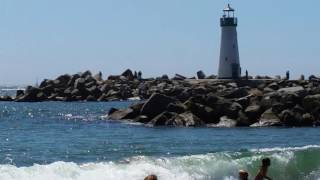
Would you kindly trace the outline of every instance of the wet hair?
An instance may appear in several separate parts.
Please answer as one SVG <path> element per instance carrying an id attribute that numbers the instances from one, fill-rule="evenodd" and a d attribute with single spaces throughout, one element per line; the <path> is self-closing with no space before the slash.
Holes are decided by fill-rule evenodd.
<path id="1" fill-rule="evenodd" d="M 157 176 L 155 175 L 151 175 L 147 176 L 144 180 L 158 180 Z"/>
<path id="2" fill-rule="evenodd" d="M 245 170 L 240 170 L 239 173 L 239 179 L 242 180 L 248 180 L 248 176 L 249 176 L 248 172 L 244 171 Z"/>
<path id="3" fill-rule="evenodd" d="M 266 167 L 271 165 L 271 161 L 270 158 L 265 158 L 263 159 L 262 160 L 262 166 Z"/>

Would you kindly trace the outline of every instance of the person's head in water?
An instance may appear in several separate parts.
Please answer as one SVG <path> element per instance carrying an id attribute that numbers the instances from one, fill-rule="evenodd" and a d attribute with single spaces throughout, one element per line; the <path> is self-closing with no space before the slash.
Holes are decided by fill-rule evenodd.
<path id="1" fill-rule="evenodd" d="M 240 170 L 239 173 L 239 180 L 248 180 L 248 176 L 249 176 L 248 172 L 244 171 L 245 170 Z"/>
<path id="2" fill-rule="evenodd" d="M 158 180 L 157 176 L 155 175 L 151 175 L 147 176 L 144 180 Z"/>
<path id="3" fill-rule="evenodd" d="M 262 161 L 262 166 L 265 167 L 269 167 L 271 164 L 271 160 L 268 158 L 264 158 Z"/>

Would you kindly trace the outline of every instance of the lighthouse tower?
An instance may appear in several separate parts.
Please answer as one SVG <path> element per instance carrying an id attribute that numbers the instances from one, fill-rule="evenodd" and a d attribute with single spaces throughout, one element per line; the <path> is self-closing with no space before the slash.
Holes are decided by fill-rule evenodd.
<path id="1" fill-rule="evenodd" d="M 237 23 L 238 25 L 237 19 L 234 15 L 234 9 L 232 9 L 229 3 L 228 6 L 223 10 L 224 14 L 220 20 L 220 24 L 222 29 L 221 39 L 220 60 L 219 66 L 218 77 L 220 79 L 237 79 L 241 77 L 241 70 L 239 56 L 238 44 L 237 35 Z"/>

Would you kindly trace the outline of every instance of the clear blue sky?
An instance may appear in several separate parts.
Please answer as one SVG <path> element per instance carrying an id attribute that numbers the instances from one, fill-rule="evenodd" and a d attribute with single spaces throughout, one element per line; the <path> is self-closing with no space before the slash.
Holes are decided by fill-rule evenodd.
<path id="1" fill-rule="evenodd" d="M 286 70 L 290 70 L 293 76 L 297 77 L 301 74 L 320 74 L 320 1 L 316 0 L 299 1 L 285 0 L 268 0 L 264 1 L 250 0 L 240 1 L 212 0 L 87 0 L 0 0 L 0 84 L 23 84 L 34 83 L 36 79 L 53 78 L 60 74 L 67 73 L 74 73 L 88 69 L 94 72 L 102 71 L 106 77 L 109 74 L 117 74 L 128 68 L 143 71 L 145 76 L 159 76 L 165 73 L 171 75 L 178 73 L 190 76 L 194 75 L 196 71 L 202 69 L 208 74 L 216 74 L 218 66 L 220 39 L 219 19 L 222 14 L 222 10 L 229 1 L 235 9 L 239 20 L 238 30 L 241 64 L 243 69 L 247 69 L 252 74 L 284 75 Z"/>

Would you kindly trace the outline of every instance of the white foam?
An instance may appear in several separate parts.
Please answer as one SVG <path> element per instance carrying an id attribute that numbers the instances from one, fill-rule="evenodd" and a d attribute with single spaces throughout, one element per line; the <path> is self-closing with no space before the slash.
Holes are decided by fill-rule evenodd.
<path id="1" fill-rule="evenodd" d="M 193 180 L 218 179 L 233 180 L 239 168 L 239 161 L 230 159 L 230 157 L 222 155 L 223 153 L 217 154 L 200 155 L 171 158 L 151 158 L 142 156 L 131 158 L 131 159 L 121 163 L 108 162 L 102 163 L 97 163 L 77 164 L 70 162 L 57 162 L 47 165 L 34 165 L 30 167 L 18 167 L 11 165 L 0 165 L 0 179 L 3 180 L 81 180 L 121 180 L 125 179 L 136 180 L 140 180 L 149 174 L 155 174 L 162 180 L 170 180 L 174 179 Z"/>
<path id="2" fill-rule="evenodd" d="M 311 149 L 319 149 L 320 147 L 320 145 L 306 145 L 308 146 L 296 147 L 289 147 L 283 148 L 279 147 L 269 148 L 253 149 L 249 150 L 252 152 L 273 152 L 290 151 L 297 151 Z"/>
<path id="3" fill-rule="evenodd" d="M 241 169 L 248 171 L 251 177 L 255 174 L 261 163 L 261 159 L 267 155 L 272 159 L 272 171 L 282 177 L 286 177 L 290 171 L 282 171 L 290 165 L 291 160 L 295 160 L 294 150 L 314 148 L 319 148 L 319 146 L 304 146 L 306 147 L 278 148 L 264 149 L 258 153 L 256 151 L 252 153 L 230 152 L 223 152 L 207 154 L 176 157 L 166 157 L 160 158 L 140 156 L 131 158 L 121 162 L 108 162 L 94 163 L 78 164 L 70 162 L 57 162 L 46 165 L 34 165 L 30 167 L 18 167 L 11 165 L 0 165 L 0 180 L 121 180 L 125 179 L 134 180 L 141 180 L 146 176 L 150 174 L 156 174 L 160 180 L 170 180 L 174 179 L 183 180 L 206 180 L 210 179 L 225 180 L 235 180 L 237 176 L 237 172 Z M 313 172 L 308 176 L 314 178 L 319 178 L 319 174 L 318 167 L 314 167 Z M 294 169 L 300 167 L 293 165 Z M 307 175 L 311 172 L 303 172 Z M 291 166 L 288 170 L 292 168 Z M 296 169 L 298 174 L 298 169 Z"/>

